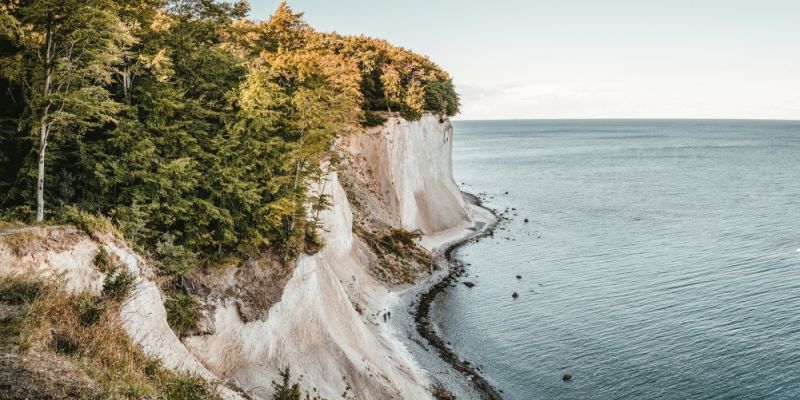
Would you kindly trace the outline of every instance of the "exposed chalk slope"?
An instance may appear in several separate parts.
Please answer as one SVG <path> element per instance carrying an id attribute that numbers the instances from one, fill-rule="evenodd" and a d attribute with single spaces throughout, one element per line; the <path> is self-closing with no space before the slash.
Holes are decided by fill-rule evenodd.
<path id="1" fill-rule="evenodd" d="M 369 173 L 377 187 L 377 194 L 389 209 L 390 213 L 404 229 L 411 231 L 418 229 L 428 235 L 458 226 L 467 220 L 466 203 L 453 177 L 452 162 L 453 130 L 449 120 L 430 114 L 426 114 L 418 121 L 410 122 L 398 117 L 392 117 L 380 128 L 371 130 L 365 134 L 348 137 L 345 142 L 346 150 L 355 157 L 353 166 Z"/>
<path id="2" fill-rule="evenodd" d="M 328 174 L 320 189 L 330 196 L 333 206 L 319 214 L 325 246 L 317 254 L 301 256 L 277 303 L 261 318 L 246 322 L 241 318 L 234 302 L 223 297 L 205 298 L 206 302 L 215 306 L 210 317 L 211 333 L 180 339 L 169 329 L 161 295 L 144 261 L 118 240 L 110 237 L 98 241 L 82 234 L 59 248 L 43 248 L 41 253 L 26 255 L 27 265 L 47 274 L 64 272 L 76 290 L 100 291 L 104 275 L 92 267 L 93 258 L 100 244 L 116 255 L 139 277 L 136 291 L 127 301 L 122 313 L 126 331 L 146 352 L 161 358 L 166 366 L 191 372 L 211 380 L 230 381 L 260 397 L 270 396 L 272 383 L 280 369 L 290 365 L 294 376 L 303 375 L 302 385 L 305 390 L 316 388 L 322 397 L 336 399 L 349 387 L 351 396 L 364 399 L 430 399 L 430 380 L 383 317 L 384 312 L 395 306 L 404 287 L 388 287 L 371 276 L 369 267 L 376 257 L 353 231 L 353 210 L 341 183 L 339 174 L 335 171 Z M 340 150 L 351 166 L 365 178 L 355 184 L 367 186 L 362 192 L 374 197 L 375 211 L 387 226 L 423 232 L 422 245 L 429 250 L 474 232 L 476 221 L 486 219 L 486 214 L 465 202 L 452 176 L 452 127 L 448 120 L 427 113 L 420 121 L 410 122 L 392 116 L 384 126 L 341 140 Z M 0 256 L 0 272 L 8 272 L 19 266 L 6 249 Z M 237 394 L 225 388 L 225 397 L 238 398 Z"/>
<path id="3" fill-rule="evenodd" d="M 62 277 L 69 291 L 100 294 L 106 274 L 94 267 L 94 259 L 101 246 L 118 257 L 136 278 L 134 289 L 122 305 L 121 316 L 124 329 L 135 342 L 140 345 L 145 353 L 160 359 L 166 367 L 190 373 L 214 382 L 221 381 L 218 377 L 205 368 L 186 348 L 168 325 L 162 296 L 154 281 L 152 272 L 142 258 L 125 245 L 122 241 L 110 235 L 97 234 L 93 237 L 72 227 L 56 227 L 32 227 L 20 233 L 28 235 L 25 254 L 19 255 L 5 243 L 0 240 L 0 274 L 39 274 L 46 277 Z M 239 395 L 228 388 L 219 387 L 221 393 L 225 399 L 241 399 Z"/>

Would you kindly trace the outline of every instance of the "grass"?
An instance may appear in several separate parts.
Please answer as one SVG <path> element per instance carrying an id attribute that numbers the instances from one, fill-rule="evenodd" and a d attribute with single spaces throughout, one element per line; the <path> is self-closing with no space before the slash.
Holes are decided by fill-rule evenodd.
<path id="1" fill-rule="evenodd" d="M 29 251 L 30 244 L 43 238 L 42 233 L 37 229 L 31 229 L 27 230 L 22 230 L 18 232 L 0 237 L 0 239 L 11 251 L 14 256 L 19 257 L 25 256 Z"/>
<path id="2" fill-rule="evenodd" d="M 2 329 L 6 333 L 17 335 L 22 351 L 60 354 L 68 358 L 99 385 L 98 398 L 149 399 L 218 399 L 211 385 L 199 378 L 173 372 L 162 367 L 159 362 L 147 356 L 129 339 L 122 326 L 119 316 L 121 298 L 116 290 L 101 296 L 93 296 L 87 293 L 72 294 L 66 291 L 62 282 L 22 276 L 7 276 L 0 278 L 0 300 L 14 304 L 26 304 L 27 311 L 20 320 L 13 321 L 14 329 Z M 2 325 L 10 325 L 10 321 L 0 321 Z M 123 278 L 115 278 L 115 283 Z"/>
<path id="3" fill-rule="evenodd" d="M 52 218 L 53 222 L 68 225 L 72 225 L 85 232 L 90 234 L 99 233 L 105 233 L 110 234 L 122 240 L 123 236 L 108 217 L 98 215 L 94 215 L 81 210 L 74 206 L 63 206 Z"/>
<path id="4" fill-rule="evenodd" d="M 119 264 L 105 248 L 104 246 L 99 246 L 98 251 L 94 258 L 93 262 L 95 266 L 99 270 L 104 273 L 114 272 L 118 267 Z"/>
<path id="5" fill-rule="evenodd" d="M 41 288 L 41 284 L 26 276 L 18 275 L 13 276 L 0 276 L 0 301 L 13 305 L 23 305 L 32 303 L 35 298 L 39 295 Z"/>
<path id="6" fill-rule="evenodd" d="M 379 257 L 379 263 L 371 268 L 373 272 L 379 279 L 392 283 L 412 283 L 421 272 L 413 266 L 416 262 L 417 267 L 429 265 L 430 261 L 430 254 L 418 245 L 418 241 L 422 234 L 418 231 L 411 232 L 401 229 L 391 229 L 386 234 L 380 235 L 357 230 L 358 234 L 366 241 Z"/>
<path id="7" fill-rule="evenodd" d="M 27 225 L 27 224 L 21 221 L 16 220 L 12 220 L 0 219 L 0 229 L 10 229 L 23 227 Z"/>

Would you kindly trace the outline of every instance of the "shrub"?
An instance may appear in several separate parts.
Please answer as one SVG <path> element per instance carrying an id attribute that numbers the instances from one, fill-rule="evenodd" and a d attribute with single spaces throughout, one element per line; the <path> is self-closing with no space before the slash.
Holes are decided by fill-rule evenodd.
<path id="1" fill-rule="evenodd" d="M 167 314 L 167 320 L 172 329 L 179 335 L 184 335 L 196 328 L 200 315 L 201 308 L 199 303 L 193 296 L 186 294 L 176 294 L 166 299 L 164 304 Z"/>
<path id="2" fill-rule="evenodd" d="M 19 206 L 7 208 L 0 210 L 0 228 L 10 228 L 21 227 L 27 225 L 35 219 L 35 212 L 30 206 Z"/>
<path id="3" fill-rule="evenodd" d="M 135 284 L 136 278 L 131 272 L 121 268 L 107 274 L 104 280 L 102 292 L 104 297 L 116 300 L 123 300 L 129 295 Z"/>
<path id="4" fill-rule="evenodd" d="M 163 398 L 166 400 L 185 400 L 208 399 L 211 389 L 208 383 L 201 378 L 188 375 L 180 375 L 165 385 L 163 393 Z"/>
<path id="5" fill-rule="evenodd" d="M 413 252 L 416 248 L 416 242 L 422 235 L 420 231 L 409 232 L 403 229 L 392 229 L 389 233 L 378 239 L 378 242 L 385 250 L 402 258 L 413 255 Z"/>
<path id="6" fill-rule="evenodd" d="M 116 271 L 118 267 L 116 263 L 112 258 L 111 254 L 102 246 L 100 246 L 97 253 L 94 258 L 93 262 L 95 266 L 100 271 L 104 273 L 108 273 Z"/>
<path id="7" fill-rule="evenodd" d="M 272 398 L 274 400 L 302 400 L 302 395 L 299 381 L 291 384 L 291 374 L 289 366 L 282 370 L 279 374 L 281 378 L 280 382 L 273 381 L 272 384 L 274 391 Z"/>
<path id="8" fill-rule="evenodd" d="M 183 246 L 175 244 L 175 239 L 174 235 L 168 234 L 163 234 L 157 243 L 155 250 L 159 271 L 163 274 L 175 277 L 182 276 L 193 269 L 197 263 L 197 254 Z"/>
<path id="9" fill-rule="evenodd" d="M 79 315 L 81 325 L 87 327 L 96 324 L 100 319 L 106 310 L 106 303 L 98 300 L 97 298 L 87 293 L 78 294 L 74 302 L 75 309 Z"/>
<path id="10" fill-rule="evenodd" d="M 384 116 L 376 112 L 372 111 L 364 111 L 364 118 L 362 122 L 362 126 L 369 127 L 380 126 L 384 124 L 387 120 Z"/>
<path id="11" fill-rule="evenodd" d="M 0 276 L 0 300 L 13 305 L 30 304 L 39 294 L 42 286 L 29 277 L 19 276 Z"/>
<path id="12" fill-rule="evenodd" d="M 110 219 L 100 215 L 93 215 L 74 206 L 63 206 L 56 214 L 53 219 L 56 223 L 72 225 L 90 234 L 97 233 L 105 233 L 112 234 L 118 237 L 122 237 L 113 224 Z"/>

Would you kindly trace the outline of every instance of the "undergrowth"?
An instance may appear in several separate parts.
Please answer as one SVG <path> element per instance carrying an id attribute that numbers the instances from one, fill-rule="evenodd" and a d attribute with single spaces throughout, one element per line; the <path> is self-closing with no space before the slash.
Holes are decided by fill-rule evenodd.
<path id="1" fill-rule="evenodd" d="M 325 400 L 324 398 L 316 394 L 316 387 L 310 392 L 306 392 L 304 396 L 301 386 L 302 375 L 299 380 L 292 382 L 290 366 L 279 371 L 280 381 L 272 381 L 272 385 L 273 391 L 272 400 Z M 352 400 L 353 398 L 350 394 L 350 388 L 348 384 L 341 396 L 341 400 Z"/>
<path id="2" fill-rule="evenodd" d="M 199 303 L 195 297 L 189 294 L 177 293 L 167 298 L 164 303 L 167 314 L 167 321 L 174 332 L 180 336 L 185 335 L 196 329 L 197 324 L 200 318 L 200 313 L 201 309 Z"/>
<path id="3" fill-rule="evenodd" d="M 101 215 L 95 215 L 81 210 L 74 206 L 64 206 L 56 211 L 50 218 L 51 222 L 66 225 L 72 225 L 89 234 L 101 233 L 110 234 L 118 238 L 124 237 L 114 225 L 110 219 Z"/>
<path id="4" fill-rule="evenodd" d="M 100 392 L 89 397 L 104 398 L 181 400 L 196 399 L 219 399 L 214 388 L 200 378 L 173 372 L 165 368 L 156 360 L 147 356 L 132 343 L 122 327 L 119 315 L 121 304 L 120 292 L 116 290 L 104 290 L 102 295 L 95 296 L 85 292 L 76 294 L 66 291 L 63 282 L 21 275 L 0 277 L 0 300 L 13 304 L 26 304 L 27 311 L 20 321 L 16 321 L 21 351 L 61 354 L 69 359 L 98 384 Z M 121 282 L 124 278 L 114 278 L 113 282 Z M 125 276 L 118 271 L 116 275 L 120 277 Z"/>
<path id="5" fill-rule="evenodd" d="M 367 233 L 362 230 L 358 233 L 366 241 L 379 257 L 379 264 L 372 270 L 380 279 L 390 282 L 413 283 L 420 272 L 411 263 L 421 266 L 427 265 L 431 262 L 429 253 L 419 246 L 418 241 L 422 234 L 419 230 L 411 232 L 398 228 L 381 235 Z"/>

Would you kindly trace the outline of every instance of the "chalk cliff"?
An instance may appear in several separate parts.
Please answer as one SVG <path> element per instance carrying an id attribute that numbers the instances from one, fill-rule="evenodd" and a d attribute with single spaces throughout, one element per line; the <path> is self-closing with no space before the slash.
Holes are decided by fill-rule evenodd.
<path id="1" fill-rule="evenodd" d="M 65 273 L 73 290 L 100 290 L 105 275 L 93 268 L 92 260 L 101 245 L 118 256 L 138 278 L 136 289 L 126 302 L 121 315 L 127 332 L 146 352 L 161 359 L 167 367 L 189 371 L 202 377 L 228 383 L 222 390 L 225 398 L 266 397 L 271 394 L 271 384 L 280 369 L 290 365 L 293 375 L 302 375 L 303 390 L 315 388 L 320 396 L 331 399 L 340 398 L 344 391 L 359 399 L 430 399 L 431 382 L 385 320 L 385 314 L 409 285 L 378 277 L 374 272 L 381 257 L 369 238 L 392 229 L 422 232 L 420 243 L 428 252 L 471 233 L 476 221 L 490 221 L 492 216 L 465 201 L 453 178 L 451 157 L 453 133 L 449 120 L 427 113 L 420 121 L 410 122 L 393 115 L 382 126 L 340 140 L 337 146 L 340 162 L 315 189 L 328 195 L 333 206 L 319 213 L 324 247 L 315 254 L 302 254 L 288 277 L 279 300 L 257 318 L 243 318 L 234 300 L 218 295 L 204 298 L 209 310 L 204 331 L 179 339 L 167 325 L 163 300 L 148 264 L 115 237 L 99 235 L 89 236 L 70 228 L 37 228 L 44 241 L 57 241 L 58 235 L 71 238 L 67 244 L 42 247 L 21 257 L 0 243 L 0 274 L 35 269 L 45 274 Z M 416 260 L 410 268 L 416 281 L 427 275 L 427 266 Z"/>

